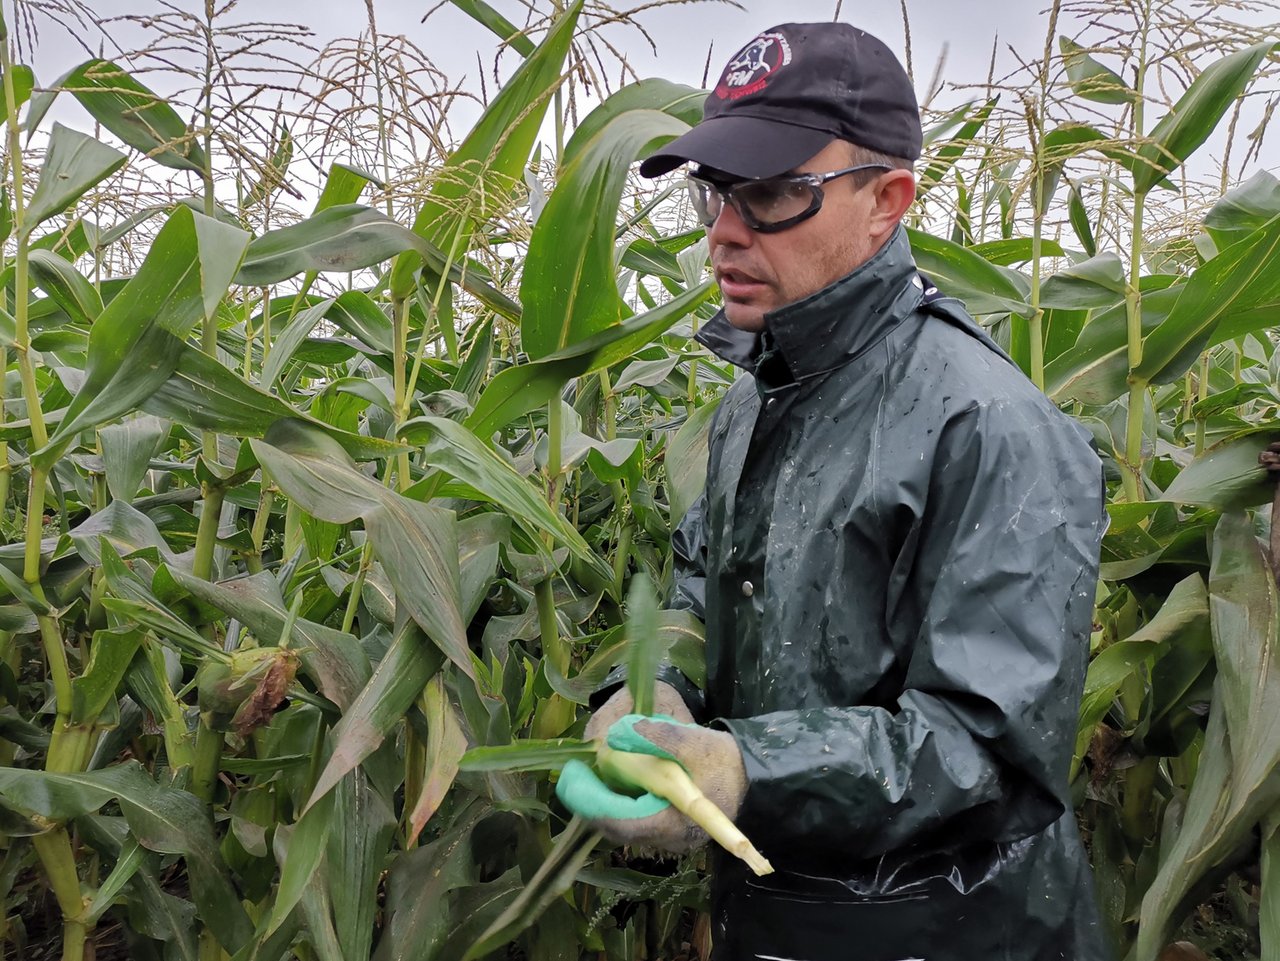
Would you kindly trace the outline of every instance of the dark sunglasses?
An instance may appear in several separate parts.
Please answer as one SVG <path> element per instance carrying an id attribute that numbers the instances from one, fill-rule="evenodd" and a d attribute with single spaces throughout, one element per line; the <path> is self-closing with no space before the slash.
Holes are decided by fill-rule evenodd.
<path id="1" fill-rule="evenodd" d="M 824 197 L 822 186 L 833 179 L 868 169 L 891 170 L 889 165 L 872 163 L 858 165 L 825 173 L 807 173 L 725 183 L 719 183 L 694 175 L 688 175 L 687 185 L 697 217 L 704 227 L 711 228 L 722 211 L 725 203 L 730 204 L 750 229 L 766 233 L 781 231 L 808 219 L 821 209 Z"/>

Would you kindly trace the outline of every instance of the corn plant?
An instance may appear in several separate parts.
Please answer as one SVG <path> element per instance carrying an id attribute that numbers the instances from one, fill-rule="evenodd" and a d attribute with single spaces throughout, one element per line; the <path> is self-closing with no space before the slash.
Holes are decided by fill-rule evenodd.
<path id="1" fill-rule="evenodd" d="M 1073 771 L 1095 864 L 1104 914 L 1118 950 L 1143 961 L 1156 957 L 1190 907 L 1233 870 L 1255 877 L 1244 897 L 1267 915 L 1278 897 L 1271 881 L 1258 894 L 1259 830 L 1273 831 L 1275 743 L 1267 719 L 1278 690 L 1271 664 L 1274 574 L 1238 511 L 1271 501 L 1271 488 L 1257 458 L 1269 438 L 1273 272 L 1278 224 L 1274 177 L 1261 172 L 1188 218 L 1184 164 L 1242 99 L 1275 49 L 1270 40 L 1232 32 L 1235 49 L 1222 50 L 1223 35 L 1198 37 L 1223 55 L 1186 76 L 1183 91 L 1163 105 L 1145 86 L 1180 61 L 1174 36 L 1189 25 L 1184 14 L 1156 4 L 1137 4 L 1123 14 L 1079 4 L 1054 4 L 1044 59 L 1033 64 L 1016 113 L 991 112 L 1003 91 L 974 106 L 953 155 L 973 158 L 956 173 L 958 204 L 932 206 L 933 217 L 950 219 L 950 237 L 913 236 L 921 264 L 983 314 L 1031 378 L 1090 427 L 1116 489 L 1106 535 L 1091 663 Z M 1113 36 L 1140 42 L 1087 48 L 1054 28 L 1066 12 L 1101 18 Z M 1262 925 L 1262 956 L 1277 943 L 1274 925 Z M 978 130 L 995 123 L 1001 134 L 976 145 Z M 1006 135 L 1022 125 L 1021 157 Z M 936 181 L 937 164 L 926 169 L 925 187 Z M 1157 233 L 1153 209 L 1165 215 Z"/>
<path id="2" fill-rule="evenodd" d="M 613 852 L 553 799 L 555 767 L 578 753 L 589 698 L 617 665 L 659 650 L 696 685 L 704 680 L 700 625 L 682 612 L 646 612 L 644 583 L 669 584 L 671 531 L 702 487 L 708 421 L 732 372 L 689 338 L 716 309 L 703 242 L 669 186 L 645 190 L 628 178 L 630 163 L 700 118 L 702 91 L 662 79 L 605 80 L 603 24 L 635 17 L 578 2 L 545 4 L 521 28 L 478 0 L 453 0 L 500 39 L 506 80 L 474 92 L 479 117 L 460 138 L 450 131 L 451 89 L 422 46 L 380 34 L 371 3 L 367 34 L 284 70 L 318 92 L 301 107 L 227 51 L 258 42 L 212 3 L 147 22 L 184 42 L 196 82 L 167 100 L 121 58 L 93 57 L 45 88 L 0 27 L 6 146 L 0 317 L 0 758 L 2 937 L 18 951 L 50 922 L 64 959 L 80 961 L 110 932 L 137 958 L 463 959 L 706 955 L 706 892 L 700 857 L 664 862 Z M 1116 948 L 1151 961 L 1206 893 L 1233 892 L 1266 951 L 1280 951 L 1274 567 L 1257 539 L 1275 488 L 1257 457 L 1277 435 L 1274 343 L 1280 184 L 1266 172 L 1223 182 L 1194 210 L 1185 163 L 1246 96 L 1268 96 L 1274 51 L 1263 32 L 1203 17 L 1197 49 L 1177 45 L 1178 10 L 1148 1 L 1119 12 L 1055 3 L 1043 56 L 958 109 L 931 111 L 911 236 L 921 267 L 986 323 L 1033 380 L 1093 430 L 1113 489 L 1090 668 L 1073 776 Z M 99 136 L 45 122 L 53 97 L 74 101 Z M 163 47 L 128 63 L 160 65 Z"/>

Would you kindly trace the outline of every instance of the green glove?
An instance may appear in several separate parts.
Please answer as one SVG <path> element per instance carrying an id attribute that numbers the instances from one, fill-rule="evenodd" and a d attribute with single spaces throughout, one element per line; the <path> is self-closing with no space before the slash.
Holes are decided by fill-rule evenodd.
<path id="1" fill-rule="evenodd" d="M 608 787 L 588 764 L 578 760 L 570 760 L 565 765 L 556 784 L 556 795 L 569 810 L 594 822 L 633 821 L 652 817 L 669 808 L 669 802 L 648 793 L 634 797 L 616 792 Z"/>

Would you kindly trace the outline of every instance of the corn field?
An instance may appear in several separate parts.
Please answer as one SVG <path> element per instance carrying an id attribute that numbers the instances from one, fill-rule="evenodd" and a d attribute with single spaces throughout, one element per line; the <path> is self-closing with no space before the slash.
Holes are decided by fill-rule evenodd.
<path id="1" fill-rule="evenodd" d="M 686 614 L 649 610 L 671 576 L 670 534 L 704 484 L 707 426 L 733 371 L 690 338 L 718 307 L 704 240 L 676 184 L 640 182 L 631 164 L 700 119 L 703 90 L 637 74 L 603 29 L 623 27 L 644 43 L 647 4 L 617 11 L 585 0 L 506 4 L 451 0 L 493 34 L 473 90 L 454 86 L 414 38 L 379 35 L 372 0 L 363 36 L 318 47 L 306 27 L 256 22 L 232 2 L 184 0 L 106 22 L 76 0 L 17 0 L 0 11 L 4 135 L 0 235 L 0 941 L 12 958 L 280 961 L 706 958 L 709 939 L 703 857 L 649 859 L 606 846 L 554 800 L 554 770 L 582 734 L 589 696 L 634 650 L 630 619 L 647 618 L 673 666 L 702 682 L 701 626 Z M 1041 389 L 1092 431 L 1108 475 L 1110 513 L 1072 781 L 1115 956 L 1154 961 L 1169 942 L 1189 939 L 1220 959 L 1280 958 L 1280 532 L 1269 527 L 1280 426 L 1280 180 L 1266 125 L 1280 99 L 1276 9 L 1252 2 L 1057 2 L 1044 15 L 1044 49 L 1018 53 L 1018 69 L 962 85 L 920 84 L 927 142 L 908 228 L 920 268 L 973 313 Z M 43 74 L 39 39 L 60 30 L 80 37 L 84 61 L 60 78 Z M 112 54 L 96 44 L 127 29 L 147 42 Z"/>

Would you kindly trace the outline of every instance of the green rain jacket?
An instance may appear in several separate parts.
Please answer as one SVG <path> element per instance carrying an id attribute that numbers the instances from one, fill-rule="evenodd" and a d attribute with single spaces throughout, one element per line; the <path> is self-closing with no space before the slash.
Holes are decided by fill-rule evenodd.
<path id="1" fill-rule="evenodd" d="M 717 854 L 712 883 L 714 961 L 1099 961 L 1107 957 L 1097 918 L 1091 875 L 1070 807 L 1067 779 L 1086 664 L 1105 506 L 1101 467 L 1086 431 L 1047 400 L 953 299 L 941 297 L 918 272 L 901 227 L 872 260 L 824 290 L 768 315 L 762 336 L 738 331 L 720 314 L 697 335 L 702 344 L 746 371 L 726 393 L 711 428 L 707 489 L 677 531 L 674 606 L 691 610 L 705 622 L 708 675 L 702 719 L 732 732 L 743 754 L 749 787 L 737 823 L 779 870 L 755 879 L 734 859 Z"/>

